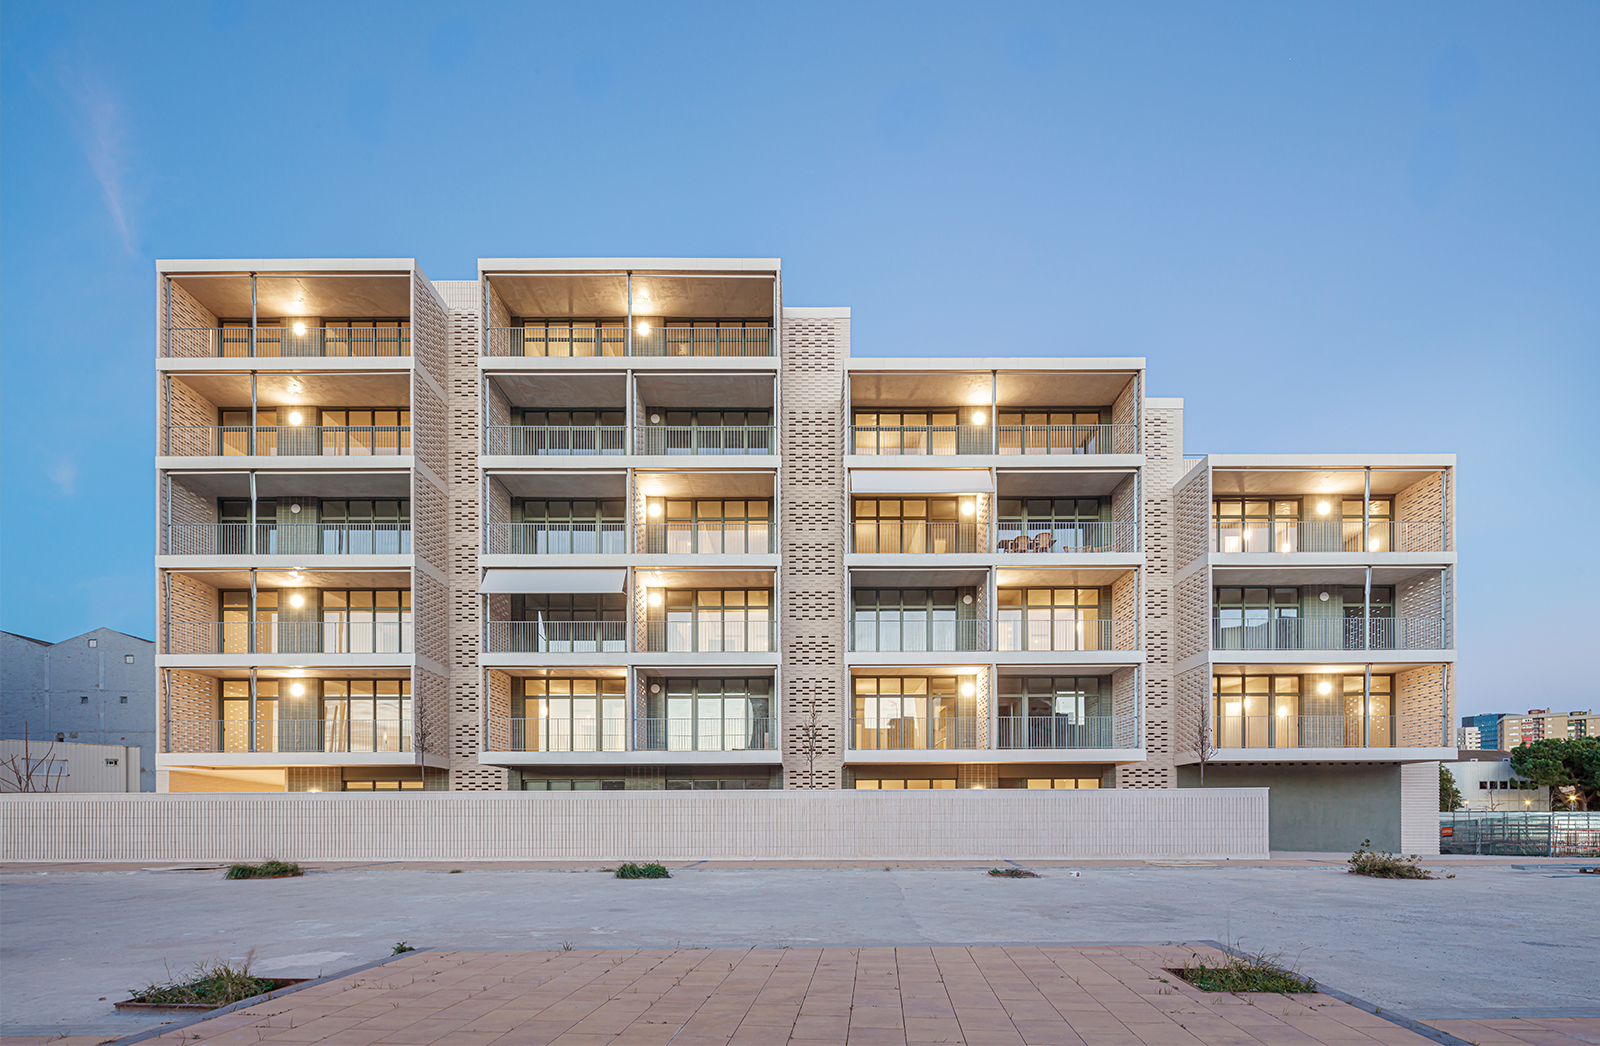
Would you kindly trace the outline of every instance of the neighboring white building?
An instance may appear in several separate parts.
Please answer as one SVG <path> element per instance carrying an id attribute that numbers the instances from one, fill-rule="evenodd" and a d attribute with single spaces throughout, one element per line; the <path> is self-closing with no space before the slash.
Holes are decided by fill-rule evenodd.
<path id="1" fill-rule="evenodd" d="M 25 731 L 31 741 L 139 747 L 141 780 L 135 791 L 156 791 L 155 760 L 155 643 L 106 628 L 54 643 L 0 631 L 0 737 L 21 740 Z"/>
<path id="2" fill-rule="evenodd" d="M 1460 727 L 1457 731 L 1457 748 L 1464 750 L 1475 750 L 1481 748 L 1481 733 L 1478 727 Z"/>
<path id="3" fill-rule="evenodd" d="M 149 780 L 142 774 L 141 749 L 135 746 L 56 742 L 42 739 L 0 739 L 0 792 L 28 791 L 69 793 L 136 792 Z"/>
<path id="4" fill-rule="evenodd" d="M 1468 810 L 1505 812 L 1524 811 L 1547 811 L 1549 807 L 1549 789 L 1519 779 L 1512 767 L 1508 756 L 1495 751 L 1470 751 L 1462 749 L 1459 760 L 1443 763 L 1452 774 Z"/>

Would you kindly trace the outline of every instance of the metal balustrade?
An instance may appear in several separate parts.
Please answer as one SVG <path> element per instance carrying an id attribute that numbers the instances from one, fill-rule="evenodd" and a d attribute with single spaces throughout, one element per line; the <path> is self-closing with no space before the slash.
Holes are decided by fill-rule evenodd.
<path id="1" fill-rule="evenodd" d="M 242 620 L 217 622 L 173 621 L 170 625 L 165 652 L 172 654 L 318 653 L 325 654 L 384 654 L 413 652 L 413 624 L 409 621 L 277 621 L 250 623 Z"/>
<path id="2" fill-rule="evenodd" d="M 1009 716 L 1002 714 L 997 719 L 996 748 L 1009 750 L 1022 749 L 1128 749 L 1140 747 L 1139 718 L 1133 715 L 1090 716 L 1080 717 L 1069 715 L 1035 716 Z"/>
<path id="3" fill-rule="evenodd" d="M 696 426 L 650 425 L 639 429 L 640 442 L 639 453 L 646 455 L 769 455 L 775 453 L 775 427 L 768 425 L 714 425 Z"/>
<path id="4" fill-rule="evenodd" d="M 772 751 L 776 749 L 776 720 L 772 718 L 724 714 L 718 717 L 617 718 L 546 717 L 532 718 L 491 718 L 489 723 L 490 751 L 534 752 L 711 751 Z"/>
<path id="5" fill-rule="evenodd" d="M 979 552 L 983 541 L 983 528 L 975 523 L 865 520 L 852 523 L 852 552 L 860 554 L 942 554 Z"/>
<path id="6" fill-rule="evenodd" d="M 525 425 L 521 426 L 485 426 L 485 453 L 489 455 L 524 456 L 563 456 L 622 455 L 626 448 L 626 425 L 561 426 L 557 425 Z"/>
<path id="7" fill-rule="evenodd" d="M 636 720 L 635 747 L 643 751 L 771 751 L 776 749 L 776 719 L 769 717 L 759 717 L 725 713 L 719 717 L 699 717 L 643 718 Z"/>
<path id="8" fill-rule="evenodd" d="M 559 555 L 625 554 L 631 550 L 627 547 L 627 525 L 623 522 L 551 522 L 543 522 L 486 524 L 486 550 L 487 554 Z"/>
<path id="9" fill-rule="evenodd" d="M 176 456 L 336 456 L 344 457 L 403 456 L 412 454 L 410 426 L 180 426 L 168 427 L 166 454 Z"/>
<path id="10" fill-rule="evenodd" d="M 920 619 L 909 616 L 897 617 L 852 617 L 850 633 L 850 650 L 857 652 L 966 652 L 987 650 L 984 623 L 976 619 L 930 620 L 925 616 Z"/>
<path id="11" fill-rule="evenodd" d="M 485 352 L 492 357 L 758 357 L 772 357 L 774 341 L 772 327 L 651 326 L 646 332 L 619 323 L 599 326 L 489 327 Z"/>
<path id="12" fill-rule="evenodd" d="M 490 653 L 582 653 L 627 652 L 627 622 L 622 620 L 592 621 L 541 620 L 537 621 L 488 621 L 485 639 L 486 651 Z"/>
<path id="13" fill-rule="evenodd" d="M 177 523 L 166 526 L 166 555 L 283 555 L 306 556 L 331 555 L 408 555 L 412 553 L 411 523 L 316 523 L 296 524 L 240 523 Z"/>
<path id="14" fill-rule="evenodd" d="M 170 725 L 170 753 L 261 753 L 404 753 L 413 751 L 414 727 L 408 719 L 317 719 L 279 718 L 258 713 L 252 743 L 249 718 L 188 720 L 174 719 Z M 273 702 L 260 702 L 257 709 L 269 708 Z"/>
<path id="15" fill-rule="evenodd" d="M 1138 622 L 1134 619 L 1072 617 L 1058 610 L 1052 617 L 1044 615 L 1023 617 L 1016 611 L 1002 610 L 996 625 L 995 650 L 1002 652 L 1032 652 L 1129 651 L 1138 649 Z"/>
<path id="16" fill-rule="evenodd" d="M 1434 617 L 1373 617 L 1364 621 L 1361 617 L 1331 617 L 1325 618 L 1281 617 L 1277 619 L 1226 625 L 1219 619 L 1213 618 L 1212 649 L 1224 651 L 1275 651 L 1439 650 L 1446 649 L 1445 619 Z"/>
<path id="17" fill-rule="evenodd" d="M 627 750 L 628 719 L 621 717 L 546 717 L 490 719 L 490 750 L 522 752 L 621 752 Z"/>
<path id="18" fill-rule="evenodd" d="M 1211 551 L 1219 554 L 1260 553 L 1345 553 L 1438 552 L 1444 549 L 1444 523 L 1438 520 L 1369 520 L 1365 543 L 1361 520 L 1246 520 L 1214 523 L 1211 532 Z"/>
<path id="19" fill-rule="evenodd" d="M 1137 426 L 1122 424 L 1070 425 L 1043 424 L 1035 425 L 1002 425 L 996 426 L 996 453 L 1003 455 L 1061 455 L 1134 454 L 1139 452 Z"/>
<path id="20" fill-rule="evenodd" d="M 1439 747 L 1439 718 L 1435 716 L 1411 715 L 1293 715 L 1285 709 L 1282 715 L 1224 715 L 1213 717 L 1213 745 L 1218 749 L 1298 748 L 1388 748 L 1406 744 L 1430 747 Z"/>
<path id="21" fill-rule="evenodd" d="M 1138 551 L 1137 528 L 1133 523 L 1091 521 L 1029 524 L 1003 521 L 996 524 L 995 551 L 1009 554 L 1066 553 L 1133 553 Z"/>
<path id="22" fill-rule="evenodd" d="M 167 333 L 167 358 L 296 357 L 326 357 L 349 358 L 376 357 L 403 357 L 411 355 L 409 326 L 337 327 L 308 327 L 299 332 L 292 326 L 258 326 L 253 337 L 249 327 L 203 328 L 171 328 Z"/>
<path id="23" fill-rule="evenodd" d="M 913 456 L 986 455 L 993 452 L 992 433 L 989 427 L 974 425 L 853 425 L 846 453 L 869 456 Z"/>
<path id="24" fill-rule="evenodd" d="M 934 750 L 986 748 L 988 720 L 982 717 L 852 717 L 850 721 L 850 747 L 854 750 Z"/>
<path id="25" fill-rule="evenodd" d="M 775 620 L 707 618 L 690 621 L 646 621 L 646 650 L 650 652 L 717 653 L 771 653 L 777 650 L 777 628 Z"/>
<path id="26" fill-rule="evenodd" d="M 638 528 L 644 551 L 649 554 L 684 555 L 737 555 L 770 554 L 776 552 L 776 528 L 766 520 L 716 521 L 647 523 Z"/>

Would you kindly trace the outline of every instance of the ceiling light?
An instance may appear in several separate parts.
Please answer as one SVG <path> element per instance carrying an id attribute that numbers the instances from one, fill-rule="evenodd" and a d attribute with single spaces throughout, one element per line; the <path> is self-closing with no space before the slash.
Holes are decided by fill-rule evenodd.
<path id="1" fill-rule="evenodd" d="M 291 513 L 297 514 L 301 512 L 302 510 L 301 506 L 297 503 L 295 503 L 290 506 Z"/>
<path id="2" fill-rule="evenodd" d="M 969 593 L 963 595 L 962 600 L 964 604 L 968 605 L 972 604 L 973 600 L 973 596 Z"/>
<path id="3" fill-rule="evenodd" d="M 296 593 L 290 597 L 289 603 L 290 601 L 291 606 L 298 608 L 303 606 L 305 601 L 304 596 L 298 593 Z"/>
<path id="4" fill-rule="evenodd" d="M 302 322 L 296 322 L 293 327 L 293 330 L 296 335 L 304 335 L 306 332 L 306 325 Z"/>
<path id="5" fill-rule="evenodd" d="M 1331 506 L 1329 502 L 1325 501 L 1320 501 L 1317 506 L 1317 511 L 1319 514 L 1326 515 L 1331 511 Z"/>
<path id="6" fill-rule="evenodd" d="M 660 683 L 652 683 L 649 688 L 650 693 L 659 693 L 661 689 Z"/>
<path id="7" fill-rule="evenodd" d="M 663 599 L 660 590 L 649 591 L 648 600 L 649 605 L 653 607 L 658 607 L 662 605 Z"/>
<path id="8" fill-rule="evenodd" d="M 1327 602 L 1330 598 L 1330 594 L 1325 590 L 1320 592 L 1318 597 L 1320 601 Z"/>
<path id="9" fill-rule="evenodd" d="M 972 696 L 975 692 L 975 687 L 973 683 L 968 682 L 961 685 L 961 694 L 964 696 Z"/>
<path id="10" fill-rule="evenodd" d="M 974 514 L 975 508 L 974 504 L 970 501 L 963 501 L 961 507 L 961 511 L 963 515 L 970 515 Z"/>
<path id="11" fill-rule="evenodd" d="M 977 425 L 984 425 L 987 419 L 986 413 L 980 410 L 973 413 L 973 423 Z"/>
<path id="12" fill-rule="evenodd" d="M 657 413 L 652 413 L 649 417 L 650 424 L 659 424 L 661 420 L 661 415 Z"/>
<path id="13" fill-rule="evenodd" d="M 289 418 L 290 423 L 297 426 L 301 424 L 303 420 L 303 416 L 300 412 L 296 411 L 290 413 Z"/>
<path id="14" fill-rule="evenodd" d="M 662 513 L 662 508 L 660 502 L 653 502 L 648 505 L 647 514 L 653 518 L 659 517 Z"/>
<path id="15" fill-rule="evenodd" d="M 642 336 L 647 336 L 651 330 L 651 325 L 647 322 L 640 322 L 637 326 L 637 333 Z"/>
<path id="16" fill-rule="evenodd" d="M 1276 710 L 1279 718 L 1287 718 L 1289 713 L 1287 707 L 1281 706 Z"/>
<path id="17" fill-rule="evenodd" d="M 1324 681 L 1319 683 L 1317 689 L 1319 694 L 1324 695 L 1330 694 L 1332 689 L 1331 683 Z"/>
<path id="18" fill-rule="evenodd" d="M 296 683 L 289 688 L 292 695 L 296 697 L 304 696 L 305 691 L 304 684 Z"/>

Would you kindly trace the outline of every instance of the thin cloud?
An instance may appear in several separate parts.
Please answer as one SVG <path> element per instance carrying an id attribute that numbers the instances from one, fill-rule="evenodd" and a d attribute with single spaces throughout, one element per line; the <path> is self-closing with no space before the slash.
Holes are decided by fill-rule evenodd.
<path id="1" fill-rule="evenodd" d="M 46 475 L 50 482 L 58 487 L 65 496 L 71 496 L 75 494 L 75 487 L 78 471 L 75 462 L 69 459 L 59 459 L 48 468 Z"/>
<path id="2" fill-rule="evenodd" d="M 124 107 L 105 85 L 72 69 L 64 68 L 59 73 L 59 82 L 72 107 L 77 136 L 96 179 L 101 187 L 112 222 L 129 253 L 135 253 L 126 180 L 129 150 Z"/>

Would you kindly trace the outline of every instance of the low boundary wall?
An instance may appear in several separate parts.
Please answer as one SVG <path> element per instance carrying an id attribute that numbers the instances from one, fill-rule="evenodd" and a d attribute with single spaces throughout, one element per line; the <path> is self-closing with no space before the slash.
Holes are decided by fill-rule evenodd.
<path id="1" fill-rule="evenodd" d="M 1260 858 L 1268 857 L 1268 789 L 1182 789 L 870 791 L 475 793 L 422 793 L 379 797 L 344 794 L 129 794 L 0 796 L 0 861 L 228 861 L 273 858 L 304 861 L 359 860 L 908 860 Z"/>

